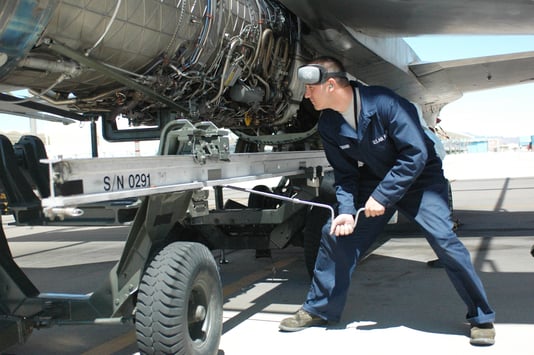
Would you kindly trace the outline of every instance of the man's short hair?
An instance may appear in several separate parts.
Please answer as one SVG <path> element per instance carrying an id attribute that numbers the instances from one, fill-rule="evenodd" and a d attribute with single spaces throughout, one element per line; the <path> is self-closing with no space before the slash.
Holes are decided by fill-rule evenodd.
<path id="1" fill-rule="evenodd" d="M 307 64 L 317 64 L 321 65 L 329 72 L 346 72 L 345 68 L 342 62 L 334 57 L 326 56 L 321 56 L 313 59 Z M 337 76 L 333 78 L 341 87 L 350 85 L 348 78 L 344 77 L 337 77 Z"/>

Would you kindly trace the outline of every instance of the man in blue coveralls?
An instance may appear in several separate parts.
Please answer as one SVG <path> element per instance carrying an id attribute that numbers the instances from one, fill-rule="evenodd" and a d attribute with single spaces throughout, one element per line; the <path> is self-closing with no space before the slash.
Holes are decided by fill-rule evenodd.
<path id="1" fill-rule="evenodd" d="M 348 79 L 342 64 L 334 58 L 322 57 L 298 69 L 298 77 L 306 86 L 305 96 L 321 114 L 318 125 L 326 156 L 334 170 L 336 196 L 338 203 L 338 216 L 324 226 L 312 282 L 306 301 L 296 314 L 281 321 L 279 328 L 283 331 L 294 331 L 338 321 L 345 305 L 352 273 L 360 258 L 376 239 L 394 212 L 398 210 L 421 227 L 430 245 L 439 258 L 458 293 L 467 306 L 467 319 L 471 326 L 470 341 L 473 345 L 494 345 L 495 330 L 493 325 L 495 314 L 488 302 L 482 283 L 473 267 L 469 253 L 454 232 L 448 204 L 448 186 L 442 170 L 442 161 L 437 156 L 432 142 L 424 132 L 414 105 L 387 88 L 361 85 Z M 366 209 L 354 228 L 357 211 L 362 206 Z"/>

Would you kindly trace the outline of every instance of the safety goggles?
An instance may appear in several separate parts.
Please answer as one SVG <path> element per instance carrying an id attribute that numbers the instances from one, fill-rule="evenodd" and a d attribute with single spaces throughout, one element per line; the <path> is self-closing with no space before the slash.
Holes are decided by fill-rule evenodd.
<path id="1" fill-rule="evenodd" d="M 299 67 L 297 74 L 299 80 L 305 84 L 310 85 L 322 84 L 323 83 L 330 78 L 335 77 L 339 77 L 346 78 L 346 72 L 327 72 L 326 68 L 318 64 L 309 64 Z"/>

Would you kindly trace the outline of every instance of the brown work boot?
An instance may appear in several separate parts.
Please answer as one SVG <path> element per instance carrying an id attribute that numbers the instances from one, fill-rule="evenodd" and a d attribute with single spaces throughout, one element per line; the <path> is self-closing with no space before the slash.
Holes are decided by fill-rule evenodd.
<path id="1" fill-rule="evenodd" d="M 327 321 L 320 317 L 309 313 L 302 309 L 299 309 L 292 317 L 286 318 L 281 321 L 279 325 L 279 329 L 283 331 L 292 332 L 302 330 L 309 327 L 316 326 L 326 325 Z"/>
<path id="2" fill-rule="evenodd" d="M 493 323 L 483 323 L 485 324 L 473 325 L 471 326 L 470 335 L 470 344 L 472 345 L 485 346 L 489 346 L 495 344 L 495 329 Z"/>

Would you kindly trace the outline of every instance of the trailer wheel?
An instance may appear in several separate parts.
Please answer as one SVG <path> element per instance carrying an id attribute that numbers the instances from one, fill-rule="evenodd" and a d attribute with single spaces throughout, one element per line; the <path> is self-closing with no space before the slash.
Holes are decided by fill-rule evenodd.
<path id="1" fill-rule="evenodd" d="M 217 354 L 222 330 L 222 290 L 220 277 L 213 256 L 205 246 L 192 242 L 175 242 L 167 246 L 155 256 L 144 273 L 139 287 L 135 319 L 136 325 L 137 344 L 142 354 L 173 354 L 194 355 Z"/>

